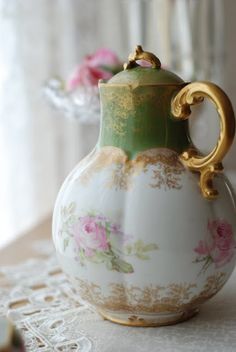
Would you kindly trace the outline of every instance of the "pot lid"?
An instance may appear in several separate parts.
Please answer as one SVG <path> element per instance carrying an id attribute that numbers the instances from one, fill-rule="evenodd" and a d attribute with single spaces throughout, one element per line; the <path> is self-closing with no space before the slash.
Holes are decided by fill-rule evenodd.
<path id="1" fill-rule="evenodd" d="M 135 86 L 142 85 L 177 85 L 185 83 L 180 77 L 173 73 L 167 70 L 161 68 L 161 63 L 159 59 L 153 54 L 148 52 L 143 51 L 142 46 L 138 45 L 135 50 L 135 52 L 129 55 L 129 62 L 124 65 L 124 70 L 120 72 L 107 81 L 107 84 L 123 85 L 130 84 Z M 142 60 L 152 65 L 146 67 L 138 65 L 137 60 Z"/>

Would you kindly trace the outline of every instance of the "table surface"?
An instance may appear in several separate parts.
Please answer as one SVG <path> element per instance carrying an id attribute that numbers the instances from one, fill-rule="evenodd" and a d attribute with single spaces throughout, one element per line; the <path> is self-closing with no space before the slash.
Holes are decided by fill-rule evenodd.
<path id="1" fill-rule="evenodd" d="M 32 244 L 34 241 L 39 240 L 50 239 L 51 233 L 51 216 L 50 216 L 36 226 L 31 230 L 18 238 L 9 245 L 1 250 L 0 251 L 0 266 L 7 265 L 14 265 L 24 261 L 30 258 L 40 257 L 40 254 L 35 252 L 34 251 Z"/>

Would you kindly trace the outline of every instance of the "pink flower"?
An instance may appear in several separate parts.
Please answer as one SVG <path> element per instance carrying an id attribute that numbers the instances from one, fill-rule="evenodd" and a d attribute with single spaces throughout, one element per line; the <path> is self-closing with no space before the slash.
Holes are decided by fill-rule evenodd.
<path id="1" fill-rule="evenodd" d="M 120 62 L 116 54 L 110 50 L 105 48 L 98 49 L 93 55 L 87 55 L 80 65 L 78 65 L 72 74 L 67 83 L 67 87 L 69 90 L 73 90 L 80 86 L 96 86 L 99 80 L 102 79 L 106 80 L 112 77 L 115 72 L 117 71 L 117 67 L 120 67 Z"/>
<path id="2" fill-rule="evenodd" d="M 96 251 L 105 251 L 109 249 L 109 245 L 107 240 L 106 231 L 105 227 L 100 224 L 97 220 L 95 216 L 86 216 L 80 218 L 78 223 L 74 226 L 73 230 L 75 239 L 79 249 L 84 250 L 86 256 L 93 256 Z"/>
<path id="3" fill-rule="evenodd" d="M 115 234 L 119 234 L 117 235 L 122 234 L 123 234 L 121 230 L 120 225 L 116 224 L 111 224 L 110 227 L 110 231 Z"/>
<path id="4" fill-rule="evenodd" d="M 208 223 L 208 229 L 212 237 L 212 241 L 210 251 L 212 259 L 216 266 L 216 267 L 220 267 L 229 262 L 233 256 L 236 248 L 236 243 L 233 234 L 232 226 L 225 221 L 215 220 Z"/>
<path id="5" fill-rule="evenodd" d="M 116 66 L 120 65 L 120 62 L 117 56 L 114 52 L 109 49 L 105 48 L 100 48 L 92 55 L 88 55 L 85 59 L 85 60 L 91 67 L 106 66 Z"/>
<path id="6" fill-rule="evenodd" d="M 209 236 L 204 240 L 199 241 L 198 246 L 193 250 L 201 256 L 205 256 L 204 260 L 209 260 L 213 262 L 217 268 L 221 267 L 230 261 L 234 255 L 236 246 L 236 242 L 234 238 L 232 227 L 227 221 L 223 220 L 215 220 L 211 221 L 208 221 L 208 225 L 207 227 Z"/>
<path id="7" fill-rule="evenodd" d="M 207 245 L 204 241 L 200 240 L 198 246 L 195 248 L 194 249 L 195 252 L 200 255 L 210 255 L 209 249 Z"/>
<path id="8" fill-rule="evenodd" d="M 112 77 L 112 73 L 98 68 L 88 66 L 90 65 L 83 64 L 79 66 L 78 66 L 72 75 L 67 85 L 69 90 L 73 90 L 77 88 L 79 86 L 94 86 L 98 84 L 99 79 L 108 79 Z"/>

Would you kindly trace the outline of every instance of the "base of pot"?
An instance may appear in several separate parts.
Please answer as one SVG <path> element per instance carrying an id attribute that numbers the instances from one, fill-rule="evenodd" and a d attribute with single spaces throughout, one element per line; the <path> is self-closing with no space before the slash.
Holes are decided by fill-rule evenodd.
<path id="1" fill-rule="evenodd" d="M 200 309 L 196 308 L 185 311 L 182 311 L 174 313 L 145 314 L 133 315 L 125 313 L 120 313 L 110 312 L 102 310 L 99 310 L 100 315 L 106 320 L 108 320 L 114 323 L 120 324 L 128 326 L 143 327 L 154 327 L 170 325 L 176 324 L 187 320 L 191 318 L 196 315 Z"/>

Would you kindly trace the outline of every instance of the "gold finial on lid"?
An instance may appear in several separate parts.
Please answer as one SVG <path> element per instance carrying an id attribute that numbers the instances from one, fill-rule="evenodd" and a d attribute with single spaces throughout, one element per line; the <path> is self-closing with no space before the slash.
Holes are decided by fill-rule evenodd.
<path id="1" fill-rule="evenodd" d="M 161 67 L 161 63 L 159 59 L 152 53 L 144 51 L 143 50 L 141 46 L 142 45 L 137 45 L 137 46 L 134 53 L 131 53 L 128 58 L 129 60 L 129 62 L 124 64 L 124 69 L 130 69 L 138 66 L 139 65 L 135 62 L 138 60 L 143 60 L 151 63 L 152 67 L 153 68 L 160 69 Z"/>

